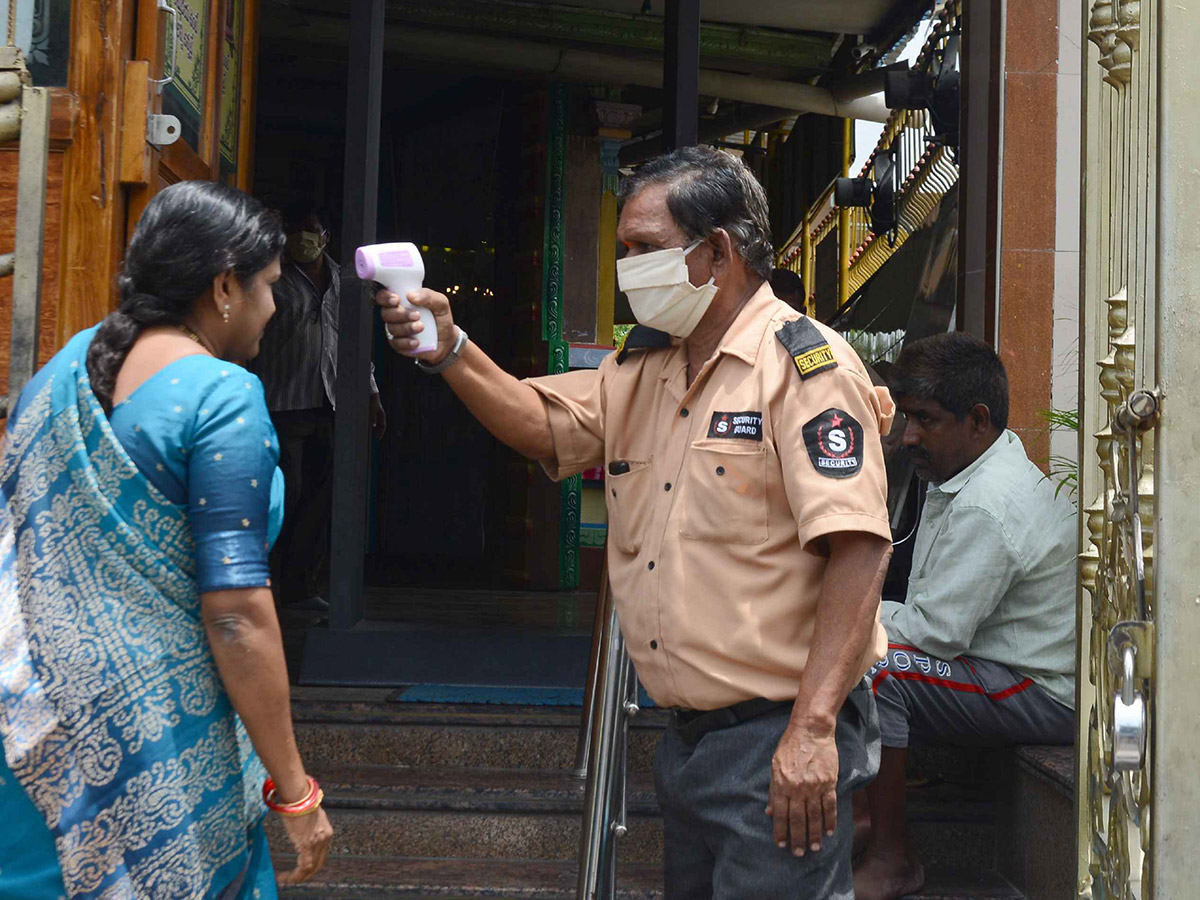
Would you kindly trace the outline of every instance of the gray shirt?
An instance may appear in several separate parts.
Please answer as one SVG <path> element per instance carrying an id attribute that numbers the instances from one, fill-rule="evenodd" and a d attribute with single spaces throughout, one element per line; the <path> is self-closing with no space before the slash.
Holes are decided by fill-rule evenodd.
<path id="1" fill-rule="evenodd" d="M 325 260 L 329 270 L 329 283 L 323 294 L 295 263 L 285 259 L 281 276 L 274 289 L 276 312 L 264 331 L 259 354 L 247 367 L 263 381 L 268 408 L 272 412 L 312 409 L 336 405 L 335 393 L 340 303 L 340 266 L 328 255 Z M 372 364 L 370 382 L 371 393 L 378 393 Z"/>
<path id="2" fill-rule="evenodd" d="M 883 602 L 881 616 L 890 641 L 907 644 L 944 659 L 972 656 L 999 662 L 1031 679 L 1060 703 L 1074 708 L 1077 522 L 1074 504 L 1029 460 L 1018 436 L 1008 430 L 972 464 L 948 481 L 929 485 L 914 548 L 913 566 L 905 603 Z"/>

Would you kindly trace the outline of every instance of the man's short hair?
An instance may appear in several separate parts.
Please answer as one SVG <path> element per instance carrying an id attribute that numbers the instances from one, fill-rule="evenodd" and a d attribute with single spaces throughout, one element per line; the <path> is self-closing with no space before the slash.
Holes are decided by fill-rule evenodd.
<path id="1" fill-rule="evenodd" d="M 619 206 L 647 187 L 662 184 L 667 185 L 667 204 L 671 215 L 690 240 L 705 239 L 721 227 L 730 234 L 736 251 L 750 270 L 764 279 L 771 276 L 774 257 L 766 194 L 752 172 L 737 157 L 706 146 L 690 146 L 650 159 L 621 182 L 618 193 Z"/>
<path id="2" fill-rule="evenodd" d="M 805 299 L 802 279 L 797 273 L 789 269 L 777 268 L 772 271 L 769 281 L 772 291 L 779 299 L 794 305 L 803 306 Z"/>
<path id="3" fill-rule="evenodd" d="M 917 340 L 904 348 L 896 364 L 894 393 L 898 401 L 904 398 L 934 400 L 962 422 L 974 406 L 981 403 L 988 407 L 992 424 L 1002 432 L 1007 427 L 1009 408 L 1009 383 L 1004 365 L 991 346 L 974 336 L 960 332 L 949 332 Z"/>
<path id="4" fill-rule="evenodd" d="M 283 223 L 286 230 L 290 230 L 302 224 L 311 217 L 315 218 L 322 227 L 328 229 L 329 225 L 329 217 L 327 213 L 313 196 L 298 196 L 290 199 L 283 209 Z"/>

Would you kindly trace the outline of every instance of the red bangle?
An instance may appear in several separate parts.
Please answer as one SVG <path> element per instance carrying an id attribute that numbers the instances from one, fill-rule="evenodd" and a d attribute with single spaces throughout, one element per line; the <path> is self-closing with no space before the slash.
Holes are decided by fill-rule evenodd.
<path id="1" fill-rule="evenodd" d="M 316 811 L 321 805 L 324 795 L 317 782 L 312 776 L 307 776 L 308 791 L 302 799 L 293 803 L 280 803 L 275 800 L 276 786 L 272 778 L 267 778 L 263 786 L 263 799 L 266 806 L 271 810 L 285 816 L 296 816 L 305 815 Z"/>

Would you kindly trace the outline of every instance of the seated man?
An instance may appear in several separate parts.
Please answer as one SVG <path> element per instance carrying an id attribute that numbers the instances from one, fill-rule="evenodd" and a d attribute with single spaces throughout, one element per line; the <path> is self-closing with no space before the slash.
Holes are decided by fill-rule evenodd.
<path id="1" fill-rule="evenodd" d="M 1077 522 L 1073 505 L 1029 459 L 1018 436 L 1006 429 L 1009 402 L 1007 377 L 1002 362 L 988 344 L 966 334 L 948 333 L 915 342 L 903 350 L 896 369 L 896 402 L 908 419 L 902 437 L 918 475 L 929 483 L 915 541 L 913 565 L 905 603 L 883 602 L 882 619 L 889 638 L 889 652 L 871 671 L 881 724 L 883 752 L 878 778 L 866 791 L 872 834 L 854 875 L 857 900 L 891 900 L 920 889 L 924 875 L 905 833 L 906 756 L 910 739 L 976 746 L 1021 743 L 1070 744 L 1075 737 L 1074 701 Z"/>

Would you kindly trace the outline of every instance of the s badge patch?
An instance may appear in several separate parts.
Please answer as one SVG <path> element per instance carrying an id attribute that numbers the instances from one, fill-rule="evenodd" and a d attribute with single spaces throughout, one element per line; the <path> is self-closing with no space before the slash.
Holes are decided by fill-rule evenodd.
<path id="1" fill-rule="evenodd" d="M 754 440 L 761 442 L 763 438 L 762 421 L 762 413 L 757 411 L 747 411 L 743 412 L 714 412 L 712 418 L 708 434 L 708 438 L 724 438 Z"/>
<path id="2" fill-rule="evenodd" d="M 863 428 L 851 415 L 840 409 L 829 408 L 804 425 L 803 434 L 807 450 L 813 465 L 819 474 L 832 478 L 850 478 L 859 472 L 863 459 Z"/>

